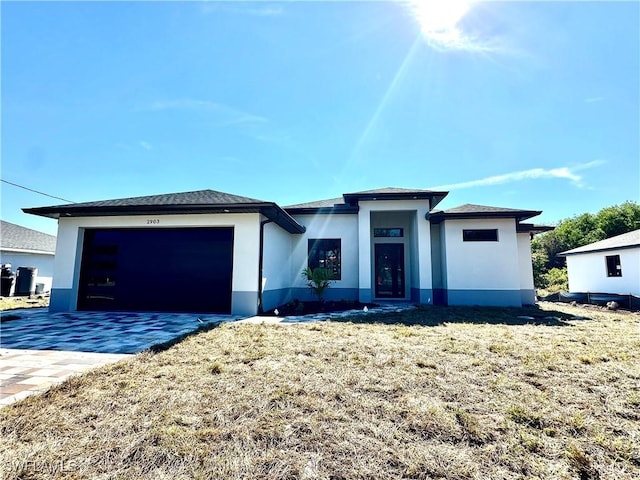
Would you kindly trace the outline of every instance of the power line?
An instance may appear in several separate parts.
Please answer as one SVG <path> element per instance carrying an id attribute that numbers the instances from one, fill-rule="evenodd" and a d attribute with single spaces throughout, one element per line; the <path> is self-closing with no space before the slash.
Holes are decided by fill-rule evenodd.
<path id="1" fill-rule="evenodd" d="M 70 200 L 55 196 L 42 192 L 33 189 L 14 183 L 8 181 L 3 179 L 0 179 L 1 182 L 32 192 L 52 198 L 70 203 L 77 203 Z"/>

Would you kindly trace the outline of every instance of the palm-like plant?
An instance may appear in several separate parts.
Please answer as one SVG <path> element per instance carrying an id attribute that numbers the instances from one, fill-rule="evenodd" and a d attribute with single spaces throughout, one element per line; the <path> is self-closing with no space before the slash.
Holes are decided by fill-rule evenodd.
<path id="1" fill-rule="evenodd" d="M 306 283 L 318 299 L 320 303 L 324 303 L 324 294 L 326 290 L 332 282 L 332 276 L 329 270 L 322 268 L 311 269 L 310 267 L 303 270 L 302 274 L 306 279 Z"/>

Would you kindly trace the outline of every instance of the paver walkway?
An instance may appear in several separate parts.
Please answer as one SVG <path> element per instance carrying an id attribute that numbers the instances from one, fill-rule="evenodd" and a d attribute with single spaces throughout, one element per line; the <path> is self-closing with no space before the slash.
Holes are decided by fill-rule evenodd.
<path id="1" fill-rule="evenodd" d="M 59 383 L 70 377 L 71 375 L 81 373 L 93 368 L 115 362 L 132 355 L 126 354 L 115 354 L 40 350 L 25 350 L 0 348 L 0 407 L 13 403 L 30 395 L 43 392 L 54 384 Z"/>

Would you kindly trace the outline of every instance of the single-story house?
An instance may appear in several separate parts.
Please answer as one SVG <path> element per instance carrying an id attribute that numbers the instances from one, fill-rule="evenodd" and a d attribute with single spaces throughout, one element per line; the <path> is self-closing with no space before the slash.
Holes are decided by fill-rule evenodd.
<path id="1" fill-rule="evenodd" d="M 592 292 L 640 296 L 640 229 L 560 253 L 559 255 L 566 256 L 570 292 Z"/>
<path id="2" fill-rule="evenodd" d="M 209 190 L 24 209 L 27 213 L 58 219 L 58 243 L 51 303 L 51 311 L 100 310 L 217 312 L 250 315 L 270 310 L 293 299 L 312 299 L 301 272 L 307 267 L 327 269 L 334 281 L 326 293 L 326 300 L 401 301 L 428 304 L 520 306 L 535 303 L 530 245 L 530 237 L 538 228 L 523 221 L 542 213 L 538 211 L 470 205 L 444 210 L 434 210 L 449 192 L 396 188 L 381 189 L 344 194 L 339 198 L 281 207 L 275 203 Z"/>
<path id="3" fill-rule="evenodd" d="M 56 237 L 2 220 L 0 226 L 0 264 L 11 264 L 14 274 L 19 267 L 33 267 L 37 268 L 36 284 L 42 284 L 43 293 L 51 290 L 54 265 L 54 258 L 56 247 Z M 12 290 L 16 289 L 14 282 Z"/>

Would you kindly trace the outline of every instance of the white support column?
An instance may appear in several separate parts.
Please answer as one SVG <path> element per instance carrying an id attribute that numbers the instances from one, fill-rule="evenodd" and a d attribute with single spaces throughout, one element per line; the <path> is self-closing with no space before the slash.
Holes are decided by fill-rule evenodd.
<path id="1" fill-rule="evenodd" d="M 370 209 L 366 207 L 361 206 L 358 215 L 358 232 L 359 254 L 359 301 L 363 303 L 371 302 L 372 298 L 371 283 L 372 272 L 371 271 L 371 241 L 370 218 Z"/>

